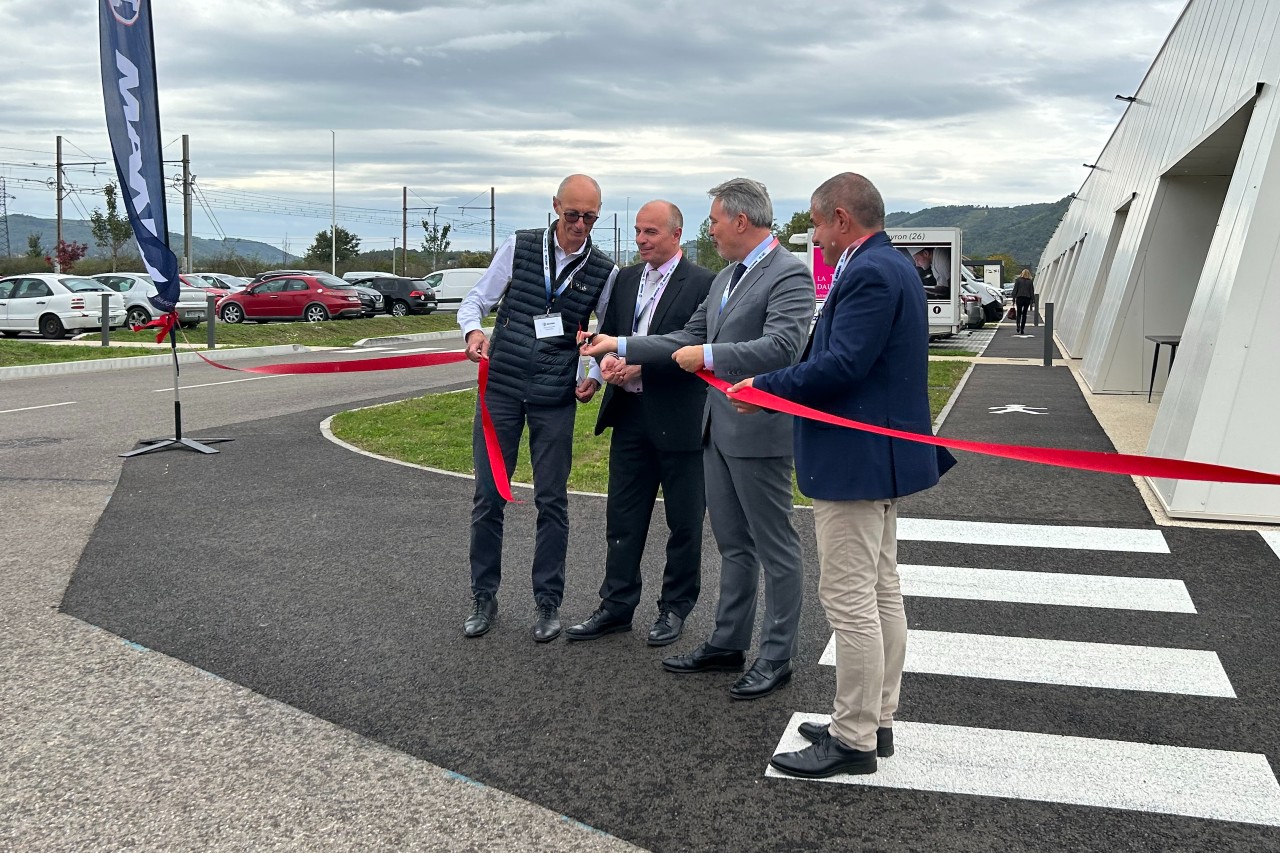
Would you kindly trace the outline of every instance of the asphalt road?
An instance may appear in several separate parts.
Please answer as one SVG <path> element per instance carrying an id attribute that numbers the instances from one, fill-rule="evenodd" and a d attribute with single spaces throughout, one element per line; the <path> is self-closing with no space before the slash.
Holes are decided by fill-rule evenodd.
<path id="1" fill-rule="evenodd" d="M 356 455 L 319 434 L 325 416 L 356 405 L 469 383 L 466 366 L 382 374 L 262 379 L 196 388 L 227 374 L 188 372 L 192 434 L 223 432 L 238 439 L 215 458 L 168 452 L 119 464 L 106 457 L 140 437 L 167 433 L 164 373 L 140 370 L 83 386 L 44 380 L 2 384 L 0 410 L 75 401 L 72 405 L 14 413 L 15 488 L 27 497 L 5 501 L 4 540 L 20 534 L 24 506 L 68 506 L 82 538 L 51 546 L 25 544 L 2 564 L 27 603 L 6 615 L 5 636 L 30 635 L 18 656 L 5 656 L 5 707 L 20 709 L 2 813 L 53 850 L 65 840 L 126 839 L 146 847 L 195 848 L 194 831 L 230 849 L 239 845 L 582 849 L 630 842 L 655 850 L 953 850 L 1244 851 L 1280 849 L 1278 683 L 1280 647 L 1273 630 L 1280 558 L 1256 531 L 1156 528 L 1131 481 L 967 455 L 937 490 L 904 501 L 901 556 L 912 637 L 894 755 L 875 776 L 812 782 L 774 777 L 764 769 L 774 750 L 795 747 L 794 723 L 829 712 L 834 676 L 825 658 L 830 636 L 818 604 L 811 517 L 796 513 L 807 560 L 807 593 L 796 682 L 761 702 L 732 702 L 724 692 L 731 676 L 672 676 L 659 669 L 661 655 L 693 647 L 710 629 L 718 574 L 707 538 L 703 595 L 680 645 L 648 650 L 641 630 L 588 644 L 532 644 L 528 569 L 533 507 L 511 507 L 499 627 L 481 640 L 463 639 L 469 482 Z M 956 437 L 1106 450 L 1111 447 L 1065 368 L 978 366 L 941 430 Z M 601 498 L 574 495 L 566 618 L 590 613 L 603 554 Z M 142 426 L 118 411 L 120 399 L 159 399 Z M 176 537 L 154 522 L 170 512 L 182 521 Z M 649 583 L 659 568 L 652 539 L 645 563 Z M 503 804 L 491 814 L 470 792 Z M 462 786 L 434 766 L 466 776 Z"/>
<path id="2" fill-rule="evenodd" d="M 371 850 L 410 849 L 623 850 L 631 847 L 537 806 L 458 776 L 162 654 L 147 652 L 131 642 L 59 611 L 71 575 L 116 487 L 124 460 L 117 457 L 140 439 L 173 435 L 172 369 L 154 368 L 0 381 L 0 755 L 0 850 Z M 183 411 L 187 435 L 224 433 L 250 443 L 238 425 L 246 420 L 309 409 L 321 402 L 343 408 L 472 381 L 468 367 L 309 377 L 242 377 L 199 364 L 183 368 Z M 226 497 L 215 494 L 211 466 L 198 466 L 164 518 L 144 519 L 119 558 L 131 565 L 160 530 L 170 530 L 158 547 L 211 537 L 201 563 L 217 560 L 217 530 L 209 523 L 208 506 Z M 134 462 L 165 474 L 187 460 L 171 451 Z M 234 442 L 200 461 L 215 464 L 242 452 Z M 227 363 L 250 364 L 325 357 L 313 354 Z"/>

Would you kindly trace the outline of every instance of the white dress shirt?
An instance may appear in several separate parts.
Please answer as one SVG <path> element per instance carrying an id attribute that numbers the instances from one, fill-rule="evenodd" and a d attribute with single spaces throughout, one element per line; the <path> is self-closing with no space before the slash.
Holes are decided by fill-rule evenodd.
<path id="1" fill-rule="evenodd" d="M 474 330 L 482 330 L 482 321 L 503 296 L 512 277 L 517 236 L 513 234 L 502 243 L 495 253 L 487 270 L 463 299 L 457 311 L 457 321 L 463 333 L 464 339 Z M 560 246 L 557 235 L 553 230 L 552 239 L 557 269 L 565 269 L 567 263 L 582 256 L 588 245 L 586 241 L 576 252 L 567 252 Z M 597 319 L 604 317 L 618 270 L 616 264 L 608 277 L 600 296 L 595 312 Z M 586 359 L 589 364 L 588 376 L 602 383 L 602 379 L 598 367 L 592 359 Z M 578 374 L 579 382 L 583 376 L 583 364 L 580 358 Z"/>

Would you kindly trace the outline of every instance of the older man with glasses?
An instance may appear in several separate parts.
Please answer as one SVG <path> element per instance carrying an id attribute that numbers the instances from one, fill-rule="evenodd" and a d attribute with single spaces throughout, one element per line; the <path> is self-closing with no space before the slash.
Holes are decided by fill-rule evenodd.
<path id="1" fill-rule="evenodd" d="M 489 360 L 488 407 L 509 477 L 514 470 L 520 440 L 527 422 L 537 516 L 532 581 L 535 606 L 534 641 L 547 643 L 560 635 L 559 609 L 563 594 L 569 525 L 567 488 L 576 411 L 575 402 L 588 403 L 600 386 L 599 373 L 583 376 L 574 335 L 587 326 L 591 312 L 603 316 L 618 268 L 611 259 L 591 243 L 590 232 L 599 217 L 602 193 L 596 180 L 581 174 L 565 177 L 552 201 L 557 220 L 551 227 L 518 231 L 498 248 L 488 269 L 459 306 L 458 319 L 471 361 Z M 486 449 L 479 406 L 472 425 L 476 484 L 470 532 L 470 560 L 473 608 L 463 627 L 466 637 L 478 637 L 489 631 L 497 617 L 496 595 L 500 584 L 505 501 L 496 490 Z M 497 304 L 498 312 L 492 340 L 481 329 L 481 321 Z"/>

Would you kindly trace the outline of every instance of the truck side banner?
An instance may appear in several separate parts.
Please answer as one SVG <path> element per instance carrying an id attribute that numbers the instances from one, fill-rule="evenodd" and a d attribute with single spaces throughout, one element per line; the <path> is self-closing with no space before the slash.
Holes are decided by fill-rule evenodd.
<path id="1" fill-rule="evenodd" d="M 159 292 L 149 300 L 159 311 L 170 312 L 175 308 L 181 286 L 177 259 L 169 247 L 151 17 L 147 0 L 100 0 L 100 62 L 107 126 L 122 198 L 144 263 Z"/>

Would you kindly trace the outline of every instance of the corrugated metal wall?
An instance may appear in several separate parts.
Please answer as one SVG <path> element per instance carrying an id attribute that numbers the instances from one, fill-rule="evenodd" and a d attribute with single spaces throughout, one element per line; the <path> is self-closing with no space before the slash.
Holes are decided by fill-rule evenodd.
<path id="1" fill-rule="evenodd" d="M 1280 420 L 1280 148 L 1276 84 L 1280 82 L 1280 3 L 1273 0 L 1190 0 L 1045 251 L 1038 268 L 1043 302 L 1054 302 L 1059 341 L 1072 357 L 1082 359 L 1082 374 L 1094 393 L 1147 393 L 1154 345 L 1145 336 L 1182 334 L 1176 365 L 1165 381 L 1169 350 L 1164 350 L 1153 390 L 1163 394 L 1148 453 L 1280 472 L 1280 443 L 1272 438 Z M 1280 521 L 1280 489 L 1158 481 L 1154 485 L 1173 516 Z"/>

